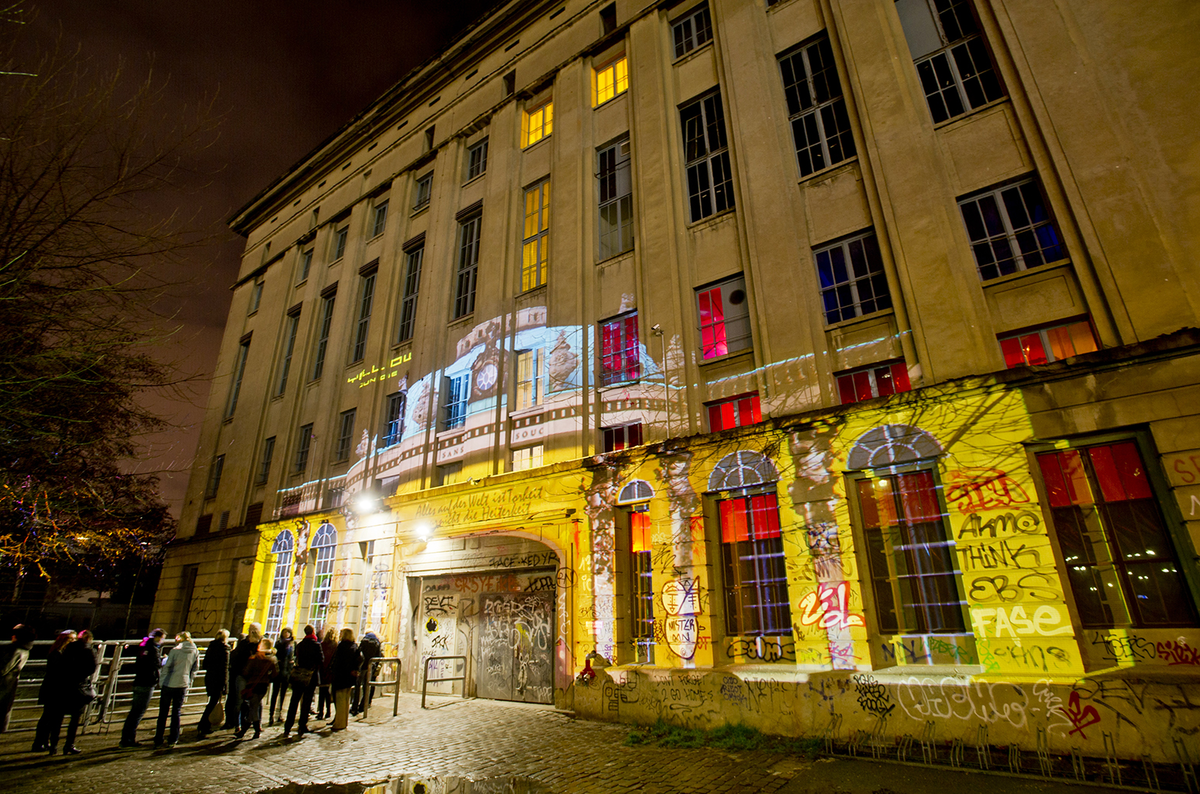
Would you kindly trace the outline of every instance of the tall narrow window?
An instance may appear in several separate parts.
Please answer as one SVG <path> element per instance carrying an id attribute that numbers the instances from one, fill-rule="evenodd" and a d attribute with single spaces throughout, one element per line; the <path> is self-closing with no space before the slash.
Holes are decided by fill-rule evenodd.
<path id="1" fill-rule="evenodd" d="M 965 631 L 963 598 L 959 586 L 954 543 L 947 530 L 945 516 L 940 505 L 933 476 L 930 471 L 874 475 L 854 481 L 862 517 L 867 563 L 875 599 L 875 612 L 881 630 L 887 633 L 949 633 Z"/>
<path id="2" fill-rule="evenodd" d="M 311 551 L 314 555 L 313 568 L 313 580 L 310 606 L 309 623 L 319 625 L 327 619 L 331 593 L 337 542 L 337 533 L 332 524 L 323 523 L 314 535 L 311 545 Z"/>
<path id="3" fill-rule="evenodd" d="M 331 261 L 337 261 L 343 258 L 346 250 L 348 238 L 349 225 L 345 224 L 336 229 L 333 236 L 332 251 Z"/>
<path id="4" fill-rule="evenodd" d="M 512 451 L 513 459 L 513 471 L 519 471 L 537 468 L 543 465 L 543 445 L 538 444 L 532 446 L 516 449 Z"/>
<path id="5" fill-rule="evenodd" d="M 431 197 L 433 173 L 430 172 L 416 179 L 414 194 L 413 210 L 415 211 L 423 209 L 429 205 Z"/>
<path id="6" fill-rule="evenodd" d="M 291 531 L 283 530 L 275 538 L 271 551 L 275 558 L 275 562 L 264 630 L 264 635 L 271 638 L 281 630 L 288 588 L 294 545 Z"/>
<path id="7" fill-rule="evenodd" d="M 522 143 L 523 148 L 527 147 L 550 135 L 552 131 L 553 119 L 553 103 L 549 98 L 525 110 L 523 118 Z"/>
<path id="8" fill-rule="evenodd" d="M 311 446 L 313 423 L 303 425 L 299 428 L 296 445 L 296 452 L 293 467 L 293 471 L 298 474 L 303 473 L 307 470 L 308 463 Z"/>
<path id="9" fill-rule="evenodd" d="M 313 247 L 308 247 L 301 252 L 299 262 L 297 283 L 301 283 L 307 280 L 311 267 L 314 251 Z"/>
<path id="10" fill-rule="evenodd" d="M 382 433 L 383 437 L 383 447 L 389 447 L 400 442 L 403 430 L 403 418 L 406 405 L 406 392 L 396 392 L 387 396 Z"/>
<path id="11" fill-rule="evenodd" d="M 205 491 L 204 499 L 213 499 L 217 495 L 222 475 L 225 455 L 214 456 L 210 468 L 209 477 Z"/>
<path id="12" fill-rule="evenodd" d="M 470 372 L 446 378 L 445 418 L 444 429 L 448 430 L 463 427 L 465 423 L 470 387 Z"/>
<path id="13" fill-rule="evenodd" d="M 764 636 L 784 634 L 790 631 L 790 617 L 785 562 L 775 494 L 761 494 L 718 501 L 718 510 L 720 523 L 726 634 L 732 636 Z"/>
<path id="14" fill-rule="evenodd" d="M 897 0 L 897 9 L 934 123 L 939 123 L 1002 97 L 1003 91 L 968 0 Z"/>
<path id="15" fill-rule="evenodd" d="M 628 88 L 628 69 L 626 55 L 622 53 L 593 68 L 593 106 L 597 107 L 626 92 Z"/>
<path id="16" fill-rule="evenodd" d="M 289 312 L 285 320 L 284 342 L 275 393 L 277 397 L 285 392 L 300 322 L 300 307 L 298 306 Z"/>
<path id="17" fill-rule="evenodd" d="M 700 47 L 712 40 L 712 28 L 710 12 L 705 3 L 672 23 L 672 31 L 675 58 L 679 58 Z"/>
<path id="18" fill-rule="evenodd" d="M 753 392 L 705 404 L 709 421 L 710 432 L 719 432 L 723 430 L 755 424 L 762 420 L 759 396 L 757 392 Z"/>
<path id="19" fill-rule="evenodd" d="M 264 485 L 268 482 L 276 443 L 276 436 L 265 438 L 263 445 L 262 452 L 255 480 L 255 485 Z"/>
<path id="20" fill-rule="evenodd" d="M 408 341 L 413 337 L 423 258 L 424 244 L 407 249 L 403 292 L 401 301 L 399 327 L 397 338 L 398 342 Z"/>
<path id="21" fill-rule="evenodd" d="M 366 347 L 373 304 L 373 300 L 377 271 L 372 269 L 360 275 L 360 284 L 359 291 L 360 297 L 358 315 L 354 329 L 353 342 L 351 353 L 351 363 L 361 361 L 365 355 Z"/>
<path id="22" fill-rule="evenodd" d="M 334 458 L 334 462 L 344 462 L 348 460 L 353 446 L 355 420 L 356 416 L 356 409 L 351 409 L 340 413 L 339 418 L 339 429 Z"/>
<path id="23" fill-rule="evenodd" d="M 482 216 L 477 214 L 460 221 L 459 234 L 459 253 L 455 287 L 454 319 L 469 315 L 474 312 Z"/>
<path id="24" fill-rule="evenodd" d="M 545 365 L 544 349 L 518 351 L 516 360 L 517 368 L 516 410 L 520 410 L 538 405 L 544 402 L 545 377 L 544 371 Z"/>
<path id="25" fill-rule="evenodd" d="M 600 382 L 605 386 L 637 380 L 640 376 L 640 353 L 638 331 L 638 317 L 636 312 L 601 324 L 601 363 Z"/>
<path id="26" fill-rule="evenodd" d="M 548 178 L 525 191 L 525 212 L 522 254 L 522 290 L 528 290 L 545 283 L 548 266 L 549 252 L 548 228 L 549 222 L 550 191 Z"/>
<path id="27" fill-rule="evenodd" d="M 225 417 L 227 419 L 232 417 L 236 408 L 245 371 L 250 343 L 250 339 L 248 335 L 240 341 L 233 372 L 234 376 L 226 406 Z"/>
<path id="28" fill-rule="evenodd" d="M 1084 320 L 1078 322 L 1046 326 L 998 337 L 1007 369 L 1028 365 L 1039 365 L 1098 350 L 1098 346 L 1090 321 Z"/>
<path id="29" fill-rule="evenodd" d="M 264 289 L 265 283 L 262 277 L 258 277 L 253 282 L 248 313 L 248 315 L 253 315 L 259 310 Z"/>
<path id="30" fill-rule="evenodd" d="M 781 59 L 780 64 L 800 173 L 805 176 L 852 157 L 856 150 L 835 62 L 828 38 L 822 38 Z"/>
<path id="31" fill-rule="evenodd" d="M 386 227 L 386 222 L 388 211 L 388 202 L 386 199 L 375 204 L 372 225 L 372 231 L 371 236 L 376 237 L 382 234 Z"/>
<path id="32" fill-rule="evenodd" d="M 1048 496 L 1051 517 L 1082 626 L 1093 629 L 1134 627 L 1141 628 L 1195 626 L 1197 613 L 1173 543 L 1136 442 L 1127 440 L 1083 445 L 1036 455 Z"/>
<path id="33" fill-rule="evenodd" d="M 635 661 L 649 663 L 654 662 L 654 602 L 651 533 L 651 523 L 647 512 L 632 512 L 630 516 L 631 522 L 631 584 L 630 588 L 632 635 Z"/>
<path id="34" fill-rule="evenodd" d="M 827 324 L 831 324 L 890 308 L 892 303 L 877 240 L 873 232 L 817 249 L 814 253 Z"/>
<path id="35" fill-rule="evenodd" d="M 336 296 L 336 290 L 322 296 L 317 342 L 314 352 L 313 362 L 310 379 L 315 381 L 322 376 L 332 325 L 333 314 Z"/>
<path id="36" fill-rule="evenodd" d="M 632 187 L 630 160 L 630 145 L 627 138 L 598 150 L 599 222 L 598 234 L 599 246 L 599 259 L 604 260 L 632 249 L 634 245 L 633 228 Z"/>
<path id="37" fill-rule="evenodd" d="M 739 276 L 714 285 L 697 290 L 697 302 L 703 360 L 712 359 L 749 348 L 752 342 L 749 318 L 749 307 L 743 278 Z"/>
<path id="38" fill-rule="evenodd" d="M 484 139 L 470 146 L 467 152 L 467 160 L 466 181 L 472 180 L 486 172 L 488 152 L 488 138 Z"/>
<path id="39" fill-rule="evenodd" d="M 987 280 L 1067 258 L 1066 250 L 1046 208 L 1038 184 L 1033 180 L 1027 180 L 1005 187 L 991 190 L 958 201 L 981 278 Z"/>
<path id="40" fill-rule="evenodd" d="M 734 207 L 731 166 L 720 94 L 715 91 L 680 108 L 690 212 L 690 219 L 694 222 Z"/>

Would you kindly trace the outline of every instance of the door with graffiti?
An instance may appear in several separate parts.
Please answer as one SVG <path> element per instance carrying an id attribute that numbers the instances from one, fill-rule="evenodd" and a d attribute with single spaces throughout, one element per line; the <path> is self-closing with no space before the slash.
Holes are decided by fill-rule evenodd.
<path id="1" fill-rule="evenodd" d="M 555 595 L 553 590 L 534 592 L 485 594 L 481 596 L 483 626 L 480 637 L 479 656 L 476 678 L 478 696 L 484 698 L 539 703 L 551 703 L 553 699 L 553 668 Z"/>

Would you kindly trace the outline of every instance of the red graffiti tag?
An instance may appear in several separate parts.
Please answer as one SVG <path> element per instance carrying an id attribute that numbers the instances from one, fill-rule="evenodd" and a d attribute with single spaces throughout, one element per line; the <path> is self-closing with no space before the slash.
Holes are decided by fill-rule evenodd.
<path id="1" fill-rule="evenodd" d="M 1096 708 L 1091 705 L 1081 706 L 1079 693 L 1072 690 L 1066 708 L 1058 707 L 1063 712 L 1074 727 L 1068 734 L 1080 733 L 1081 737 L 1087 739 L 1083 729 L 1099 723 L 1101 718 Z"/>
<path id="2" fill-rule="evenodd" d="M 1009 508 L 1030 503 L 1031 499 L 1023 487 L 1001 469 L 969 467 L 948 473 L 951 483 L 945 490 L 947 501 L 956 505 L 957 509 L 964 514 L 976 513 L 982 511 Z"/>
<path id="3" fill-rule="evenodd" d="M 861 627 L 865 625 L 863 616 L 849 613 L 847 583 L 841 582 L 834 587 L 824 584 L 820 585 L 818 591 L 808 593 L 800 603 L 801 612 L 800 623 L 807 626 L 816 624 L 821 628 L 848 628 L 854 626 Z"/>

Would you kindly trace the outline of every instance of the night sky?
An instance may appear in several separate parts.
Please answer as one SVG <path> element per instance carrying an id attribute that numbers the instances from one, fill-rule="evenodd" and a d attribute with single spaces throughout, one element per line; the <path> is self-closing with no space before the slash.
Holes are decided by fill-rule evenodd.
<path id="1" fill-rule="evenodd" d="M 213 236 L 213 244 L 188 253 L 178 289 L 166 308 L 175 313 L 183 328 L 162 351 L 163 359 L 195 379 L 180 397 L 149 397 L 149 401 L 176 428 L 149 440 L 150 457 L 137 470 L 160 470 L 163 495 L 178 516 L 199 434 L 199 428 L 244 241 L 224 226 L 230 216 L 413 68 L 435 54 L 495 2 L 491 0 L 451 0 L 447 2 L 313 2 L 263 3 L 252 0 L 168 3 L 83 0 L 49 0 L 24 6 L 33 18 L 20 34 L 28 51 L 53 48 L 57 39 L 63 52 L 76 52 L 97 72 L 109 73 L 120 64 L 131 84 L 140 83 L 151 73 L 162 90 L 162 115 L 183 114 L 210 99 L 219 122 L 215 143 L 195 155 L 178 193 L 145 210 L 152 214 L 176 211 Z"/>

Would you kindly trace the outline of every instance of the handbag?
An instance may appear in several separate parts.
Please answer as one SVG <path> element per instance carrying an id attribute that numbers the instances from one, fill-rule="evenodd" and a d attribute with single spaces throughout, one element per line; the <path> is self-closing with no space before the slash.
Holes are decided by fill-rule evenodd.
<path id="1" fill-rule="evenodd" d="M 220 698 L 217 702 L 214 707 L 209 716 L 210 725 L 218 726 L 223 725 L 225 718 L 224 698 Z"/>
<path id="2" fill-rule="evenodd" d="M 290 674 L 289 680 L 291 685 L 299 687 L 306 688 L 311 684 L 315 670 L 306 668 L 294 667 Z"/>

